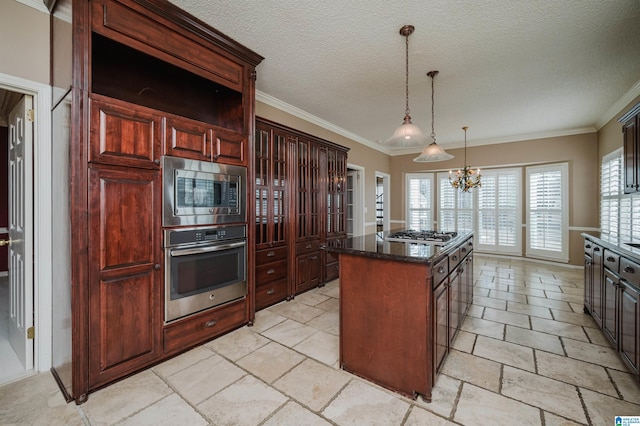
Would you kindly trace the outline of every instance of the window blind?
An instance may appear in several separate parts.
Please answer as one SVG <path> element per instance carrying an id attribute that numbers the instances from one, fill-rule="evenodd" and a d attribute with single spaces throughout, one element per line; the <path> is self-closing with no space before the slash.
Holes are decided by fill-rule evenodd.
<path id="1" fill-rule="evenodd" d="M 406 183 L 407 181 L 407 228 L 417 230 L 427 230 L 434 229 L 433 220 L 433 194 L 434 178 L 432 173 L 426 174 L 407 174 Z"/>
<path id="2" fill-rule="evenodd" d="M 447 231 L 468 232 L 473 231 L 473 200 L 474 192 L 462 192 L 454 188 L 449 181 L 449 173 L 440 173 L 437 175 L 438 183 L 438 230 L 443 231 Z"/>
<path id="3" fill-rule="evenodd" d="M 620 148 L 602 158 L 600 177 L 600 229 L 602 234 L 623 241 L 634 239 L 640 239 L 640 194 L 624 194 L 623 183 L 623 150 Z"/>

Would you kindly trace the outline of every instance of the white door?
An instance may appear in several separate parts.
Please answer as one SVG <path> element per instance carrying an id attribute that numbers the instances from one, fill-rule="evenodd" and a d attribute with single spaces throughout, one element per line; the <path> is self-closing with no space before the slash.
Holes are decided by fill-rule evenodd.
<path id="1" fill-rule="evenodd" d="M 32 226 L 32 167 L 31 163 L 33 142 L 33 123 L 32 118 L 33 98 L 25 95 L 9 115 L 9 204 L 9 286 L 10 308 L 9 341 L 26 370 L 32 369 L 34 360 L 33 340 L 27 337 L 27 330 L 33 326 L 33 309 Z"/>

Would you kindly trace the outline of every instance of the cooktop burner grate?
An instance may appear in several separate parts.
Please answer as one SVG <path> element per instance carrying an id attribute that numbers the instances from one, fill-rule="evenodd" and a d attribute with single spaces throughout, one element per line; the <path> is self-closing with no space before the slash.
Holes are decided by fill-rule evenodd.
<path id="1" fill-rule="evenodd" d="M 394 232 L 388 235 L 386 239 L 389 241 L 424 242 L 444 243 L 457 236 L 457 232 L 442 232 L 430 230 L 404 230 Z"/>

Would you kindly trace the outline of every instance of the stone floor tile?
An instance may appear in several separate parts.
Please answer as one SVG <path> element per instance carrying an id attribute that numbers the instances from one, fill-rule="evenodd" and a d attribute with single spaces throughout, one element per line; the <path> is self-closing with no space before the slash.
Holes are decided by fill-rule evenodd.
<path id="1" fill-rule="evenodd" d="M 597 328 L 598 327 L 594 319 L 590 315 L 581 312 L 577 313 L 553 309 L 551 311 L 555 320 L 561 322 L 577 325 L 585 327 Z"/>
<path id="2" fill-rule="evenodd" d="M 257 333 L 252 327 L 245 326 L 245 327 L 220 337 L 206 344 L 205 346 L 215 351 L 221 355 L 233 361 L 237 360 L 243 357 L 261 347 L 269 343 L 269 339 L 266 338 Z"/>
<path id="3" fill-rule="evenodd" d="M 272 312 L 268 308 L 257 312 L 255 318 L 254 323 L 252 327 L 255 332 L 261 333 L 278 324 L 283 322 L 287 319 L 282 316 Z M 280 303 L 286 303 L 285 301 Z"/>
<path id="4" fill-rule="evenodd" d="M 338 280 L 335 281 L 331 283 L 329 283 L 322 287 L 321 287 L 314 290 L 311 290 L 316 292 L 327 296 L 333 298 L 338 299 L 339 297 L 339 289 Z"/>
<path id="5" fill-rule="evenodd" d="M 305 304 L 305 305 L 317 307 L 320 304 L 330 299 L 330 297 L 320 293 L 312 291 L 309 291 L 296 296 L 295 302 Z"/>
<path id="6" fill-rule="evenodd" d="M 422 397 L 418 397 L 415 402 L 418 405 L 432 412 L 448 418 L 452 415 L 456 402 L 458 392 L 461 385 L 461 381 L 443 374 L 440 374 L 436 377 L 432 391 L 432 398 L 431 402 L 424 401 Z"/>
<path id="7" fill-rule="evenodd" d="M 510 425 L 517 425 L 521 426 L 530 425 L 541 425 L 540 410 L 523 403 L 486 390 L 470 384 L 464 383 L 454 418 L 455 421 L 464 425 L 483 426 Z"/>
<path id="8" fill-rule="evenodd" d="M 474 295 L 473 302 L 476 305 L 488 307 L 496 309 L 505 310 L 507 304 L 506 300 L 500 300 L 489 297 L 485 297 Z"/>
<path id="9" fill-rule="evenodd" d="M 536 351 L 536 360 L 538 367 L 538 374 L 567 383 L 589 389 L 596 390 L 601 393 L 616 396 L 618 395 L 605 369 L 601 366 L 570 358 L 540 351 Z"/>
<path id="10" fill-rule="evenodd" d="M 327 312 L 339 312 L 339 300 L 335 298 L 328 298 L 327 300 L 317 305 L 315 306 Z"/>
<path id="11" fill-rule="evenodd" d="M 166 378 L 171 375 L 207 358 L 215 356 L 214 352 L 205 346 L 199 346 L 191 350 L 166 361 L 153 367 L 153 370 L 158 374 Z"/>
<path id="12" fill-rule="evenodd" d="M 277 314 L 301 323 L 305 323 L 325 312 L 324 310 L 299 302 L 298 302 L 297 298 L 292 301 L 277 304 L 270 308 L 270 311 Z M 305 298 L 305 294 L 298 296 Z M 310 297 L 306 297 L 307 300 Z"/>
<path id="13" fill-rule="evenodd" d="M 608 370 L 609 373 L 623 399 L 623 400 L 631 402 L 640 403 L 640 383 L 637 377 L 626 371 Z"/>
<path id="14" fill-rule="evenodd" d="M 546 411 L 565 417 L 569 418 L 580 423 L 587 423 L 587 419 L 584 412 L 579 395 L 575 386 L 528 372 L 507 366 L 505 366 L 503 372 L 501 394 L 506 396 L 540 408 Z"/>
<path id="15" fill-rule="evenodd" d="M 535 289 L 527 287 L 523 285 L 513 285 L 509 287 L 509 293 L 519 294 L 527 296 L 540 297 L 545 297 L 544 290 L 540 289 Z M 526 303 L 526 299 L 525 301 L 519 303 Z"/>
<path id="16" fill-rule="evenodd" d="M 544 412 L 545 426 L 582 426 L 582 425 L 573 421 L 556 415 L 548 412 Z"/>
<path id="17" fill-rule="evenodd" d="M 476 334 L 482 335 L 499 339 L 502 339 L 504 335 L 505 325 L 501 323 L 482 319 L 473 317 L 467 317 L 463 323 L 460 328 L 465 331 Z"/>
<path id="18" fill-rule="evenodd" d="M 167 380 L 176 391 L 186 400 L 191 404 L 196 405 L 232 383 L 236 381 L 246 374 L 242 369 L 218 355 L 201 361 L 168 377 Z"/>
<path id="19" fill-rule="evenodd" d="M 610 343 L 602 331 L 598 328 L 594 328 L 584 327 L 584 332 L 588 335 L 588 339 L 591 343 L 601 345 L 601 346 L 610 347 Z"/>
<path id="20" fill-rule="evenodd" d="M 507 302 L 507 311 L 512 312 L 544 318 L 549 319 L 554 319 L 549 308 L 514 302 Z"/>
<path id="21" fill-rule="evenodd" d="M 489 296 L 491 298 L 513 302 L 522 303 L 526 303 L 527 299 L 527 296 L 523 294 L 520 294 L 507 291 L 491 290 Z"/>
<path id="22" fill-rule="evenodd" d="M 274 387 L 304 405 L 315 411 L 319 411 L 329 403 L 334 397 L 345 385 L 349 381 L 351 377 L 348 373 L 338 370 L 332 368 L 313 360 L 307 359 L 288 373 L 274 383 Z"/>
<path id="23" fill-rule="evenodd" d="M 584 295 L 580 294 L 571 294 L 562 292 L 558 292 L 547 290 L 545 290 L 545 294 L 548 299 L 556 300 L 561 301 L 573 303 L 582 303 L 584 300 Z"/>
<path id="24" fill-rule="evenodd" d="M 304 360 L 304 356 L 293 350 L 275 342 L 271 342 L 237 361 L 237 365 L 241 367 L 268 383 L 272 383 Z"/>
<path id="25" fill-rule="evenodd" d="M 306 325 L 333 335 L 338 336 L 339 334 L 340 324 L 339 320 L 340 316 L 338 311 L 328 311 L 316 317 L 307 323 Z"/>
<path id="26" fill-rule="evenodd" d="M 143 425 L 166 426 L 184 425 L 195 426 L 205 426 L 209 424 L 194 408 L 176 394 L 174 393 L 158 401 L 132 416 L 127 418 L 123 421 L 118 423 L 118 426 L 138 426 Z"/>
<path id="27" fill-rule="evenodd" d="M 609 346 L 605 346 L 564 338 L 563 340 L 566 353 L 568 357 L 600 365 L 604 367 L 625 371 L 627 370 L 626 366 L 617 352 Z"/>
<path id="28" fill-rule="evenodd" d="M 318 331 L 293 347 L 296 350 L 314 359 L 330 366 L 336 363 L 339 359 L 339 337 L 322 331 Z"/>
<path id="29" fill-rule="evenodd" d="M 583 327 L 572 324 L 565 323 L 553 320 L 549 320 L 535 317 L 531 317 L 531 322 L 533 330 L 542 332 L 562 337 L 567 337 L 576 340 L 588 341 L 588 340 Z"/>
<path id="30" fill-rule="evenodd" d="M 172 390 L 168 387 L 166 383 L 151 370 L 146 370 L 125 380 L 113 384 L 90 395 L 87 401 L 81 407 L 91 424 L 112 424 L 137 412 L 171 394 Z"/>
<path id="31" fill-rule="evenodd" d="M 462 352 L 471 353 L 473 349 L 477 335 L 476 334 L 467 332 L 463 330 L 459 330 L 456 338 L 453 343 L 452 348 Z"/>
<path id="32" fill-rule="evenodd" d="M 505 339 L 507 341 L 532 348 L 554 353 L 560 355 L 564 355 L 561 339 L 557 336 L 535 331 L 507 325 Z"/>
<path id="33" fill-rule="evenodd" d="M 464 382 L 468 382 L 480 387 L 496 392 L 500 389 L 501 364 L 493 361 L 469 354 L 454 350 L 449 353 L 442 367 L 441 373 Z"/>
<path id="34" fill-rule="evenodd" d="M 590 418 L 593 425 L 615 425 L 614 420 L 616 416 L 640 416 L 640 405 L 624 401 L 586 389 L 581 389 L 582 396 Z"/>
<path id="35" fill-rule="evenodd" d="M 360 380 L 352 380 L 323 411 L 322 415 L 338 424 L 351 425 L 400 425 L 411 405 L 399 397 Z"/>
<path id="36" fill-rule="evenodd" d="M 266 421 L 262 426 L 330 426 L 331 423 L 293 401 L 289 401 L 286 405 L 279 410 Z"/>
<path id="37" fill-rule="evenodd" d="M 290 319 L 288 319 L 261 333 L 266 337 L 291 348 L 314 333 L 318 332 L 318 330 Z"/>
<path id="38" fill-rule="evenodd" d="M 287 402 L 288 398 L 273 388 L 252 376 L 248 375 L 202 402 L 196 407 L 216 426 L 257 425 L 265 419 L 272 413 Z"/>
<path id="39" fill-rule="evenodd" d="M 490 290 L 489 288 L 484 288 L 476 286 L 475 286 L 473 292 L 474 290 L 474 296 L 487 297 L 489 296 Z"/>
<path id="40" fill-rule="evenodd" d="M 501 322 L 508 325 L 512 325 L 523 328 L 530 328 L 529 316 L 528 315 L 512 312 L 502 310 L 498 310 L 491 308 L 485 308 L 483 318 L 484 319 L 496 322 Z"/>
<path id="41" fill-rule="evenodd" d="M 418 407 L 413 407 L 406 420 L 403 424 L 405 426 L 444 426 L 455 425 L 454 423 L 448 420 L 438 416 L 428 411 Z"/>
<path id="42" fill-rule="evenodd" d="M 564 301 L 555 300 L 547 298 L 536 297 L 532 296 L 527 296 L 527 303 L 531 305 L 557 309 L 571 312 L 573 311 L 570 306 L 568 302 Z"/>
<path id="43" fill-rule="evenodd" d="M 473 354 L 474 355 L 529 371 L 535 371 L 535 366 L 533 353 L 533 349 L 528 347 L 483 336 L 478 336 Z"/>
<path id="44" fill-rule="evenodd" d="M 483 306 L 475 305 L 471 305 L 469 308 L 468 312 L 468 316 L 471 316 L 477 318 L 482 318 L 484 311 L 485 307 Z"/>

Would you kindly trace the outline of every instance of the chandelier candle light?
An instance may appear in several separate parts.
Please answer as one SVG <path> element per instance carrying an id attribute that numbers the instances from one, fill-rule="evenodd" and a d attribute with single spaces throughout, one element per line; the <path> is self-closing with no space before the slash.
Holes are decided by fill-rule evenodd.
<path id="1" fill-rule="evenodd" d="M 405 37 L 406 54 L 405 67 L 406 65 L 405 82 L 405 91 L 406 97 L 404 123 L 398 127 L 390 138 L 386 142 L 387 145 L 394 146 L 411 147 L 409 146 L 419 146 L 425 143 L 426 138 L 418 126 L 413 124 L 411 120 L 409 105 L 409 71 L 408 40 L 409 36 L 414 32 L 414 26 L 410 25 L 405 25 L 400 30 L 400 34 Z"/>
<path id="2" fill-rule="evenodd" d="M 431 132 L 430 136 L 432 140 L 432 143 L 425 147 L 419 156 L 413 159 L 414 162 L 432 162 L 448 160 L 454 158 L 454 156 L 448 153 L 436 143 L 436 136 L 434 128 L 434 78 L 440 71 L 431 71 L 426 74 L 431 78 L 431 112 Z"/>
<path id="3" fill-rule="evenodd" d="M 453 176 L 453 172 L 449 170 L 449 181 L 453 187 L 462 191 L 463 192 L 467 192 L 474 188 L 481 186 L 481 176 L 479 168 L 475 170 L 468 166 L 466 160 L 467 136 L 467 132 L 468 126 L 461 127 L 465 131 L 464 154 L 464 159 L 463 168 L 455 172 L 455 179 Z"/>

